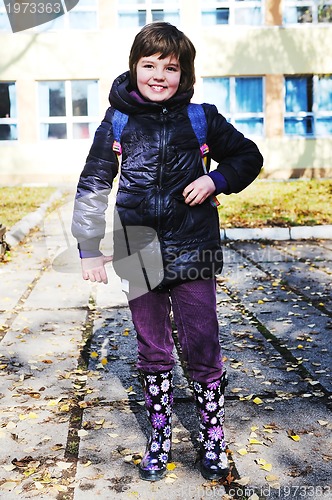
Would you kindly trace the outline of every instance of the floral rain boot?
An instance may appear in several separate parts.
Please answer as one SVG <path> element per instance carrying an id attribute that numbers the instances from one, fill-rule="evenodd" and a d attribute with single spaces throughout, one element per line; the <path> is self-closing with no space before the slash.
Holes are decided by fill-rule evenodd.
<path id="1" fill-rule="evenodd" d="M 165 476 L 167 463 L 170 458 L 171 448 L 171 437 L 172 431 L 171 427 L 173 399 L 173 394 L 172 371 L 151 374 L 147 373 L 142 373 L 142 379 L 147 415 L 152 427 L 151 435 L 148 441 L 146 451 L 139 465 L 139 473 L 141 479 L 149 481 L 157 481 L 161 479 Z"/>
<path id="2" fill-rule="evenodd" d="M 224 437 L 223 425 L 225 413 L 224 408 L 224 391 L 227 384 L 227 379 L 225 371 L 219 380 L 209 383 L 193 382 L 195 398 L 200 420 L 200 431 L 198 439 L 200 443 L 200 465 L 202 476 L 208 480 L 226 478 L 229 472 L 229 466 L 226 451 L 226 443 Z"/>

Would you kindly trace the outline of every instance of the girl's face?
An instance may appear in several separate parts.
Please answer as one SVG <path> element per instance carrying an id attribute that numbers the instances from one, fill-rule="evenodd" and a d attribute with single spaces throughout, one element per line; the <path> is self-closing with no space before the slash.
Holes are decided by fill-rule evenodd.
<path id="1" fill-rule="evenodd" d="M 180 83 L 181 71 L 178 59 L 173 56 L 168 57 L 164 59 L 159 59 L 160 54 L 154 54 L 154 55 L 143 57 L 138 61 L 136 70 L 137 74 L 137 87 L 143 97 L 148 100 L 156 102 L 163 102 L 171 98 L 177 91 Z"/>

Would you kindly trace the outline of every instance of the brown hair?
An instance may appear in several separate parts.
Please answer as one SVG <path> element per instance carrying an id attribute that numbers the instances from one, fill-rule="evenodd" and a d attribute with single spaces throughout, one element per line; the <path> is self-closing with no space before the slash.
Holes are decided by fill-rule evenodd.
<path id="1" fill-rule="evenodd" d="M 154 22 L 144 26 L 136 36 L 132 45 L 129 57 L 130 80 L 132 85 L 136 88 L 137 76 L 136 70 L 138 61 L 143 57 L 145 57 L 160 53 L 160 60 L 170 56 L 174 56 L 179 60 L 181 71 L 181 77 L 180 81 L 181 91 L 184 92 L 192 90 L 195 82 L 195 72 L 194 61 L 196 53 L 195 47 L 185 34 L 169 23 L 165 22 Z"/>

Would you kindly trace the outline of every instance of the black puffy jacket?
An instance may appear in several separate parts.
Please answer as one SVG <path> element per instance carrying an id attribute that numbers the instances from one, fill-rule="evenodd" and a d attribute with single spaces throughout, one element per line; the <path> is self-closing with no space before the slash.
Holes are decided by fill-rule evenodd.
<path id="1" fill-rule="evenodd" d="M 122 277 L 135 281 L 137 267 L 142 266 L 151 288 L 199 278 L 210 278 L 222 270 L 222 253 L 217 209 L 207 200 L 200 205 L 190 206 L 185 203 L 182 193 L 185 187 L 200 176 L 204 175 L 198 142 L 187 114 L 187 107 L 193 93 L 176 95 L 165 103 L 143 102 L 129 92 L 129 75 L 127 71 L 114 81 L 110 94 L 110 107 L 97 131 L 78 184 L 72 228 L 73 234 L 78 240 L 81 251 L 93 254 L 97 249 L 105 231 L 104 213 L 107 206 L 108 195 L 118 171 L 118 159 L 112 148 L 113 142 L 112 119 L 115 108 L 130 116 L 122 134 L 122 158 L 116 202 L 117 209 L 114 224 L 114 266 L 117 273 Z M 256 145 L 225 120 L 214 105 L 203 104 L 208 126 L 207 141 L 210 157 L 218 163 L 217 169 L 222 173 L 227 181 L 230 193 L 239 192 L 250 184 L 259 174 L 263 159 Z M 137 260 L 126 260 L 127 256 L 136 254 Z"/>

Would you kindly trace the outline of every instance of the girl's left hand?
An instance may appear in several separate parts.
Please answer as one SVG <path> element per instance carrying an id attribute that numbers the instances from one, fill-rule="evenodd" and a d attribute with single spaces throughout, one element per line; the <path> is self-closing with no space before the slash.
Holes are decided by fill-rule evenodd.
<path id="1" fill-rule="evenodd" d="M 191 183 L 184 189 L 183 194 L 185 201 L 185 203 L 191 206 L 197 205 L 202 203 L 211 195 L 215 192 L 215 185 L 212 179 L 207 175 L 203 175 Z"/>

